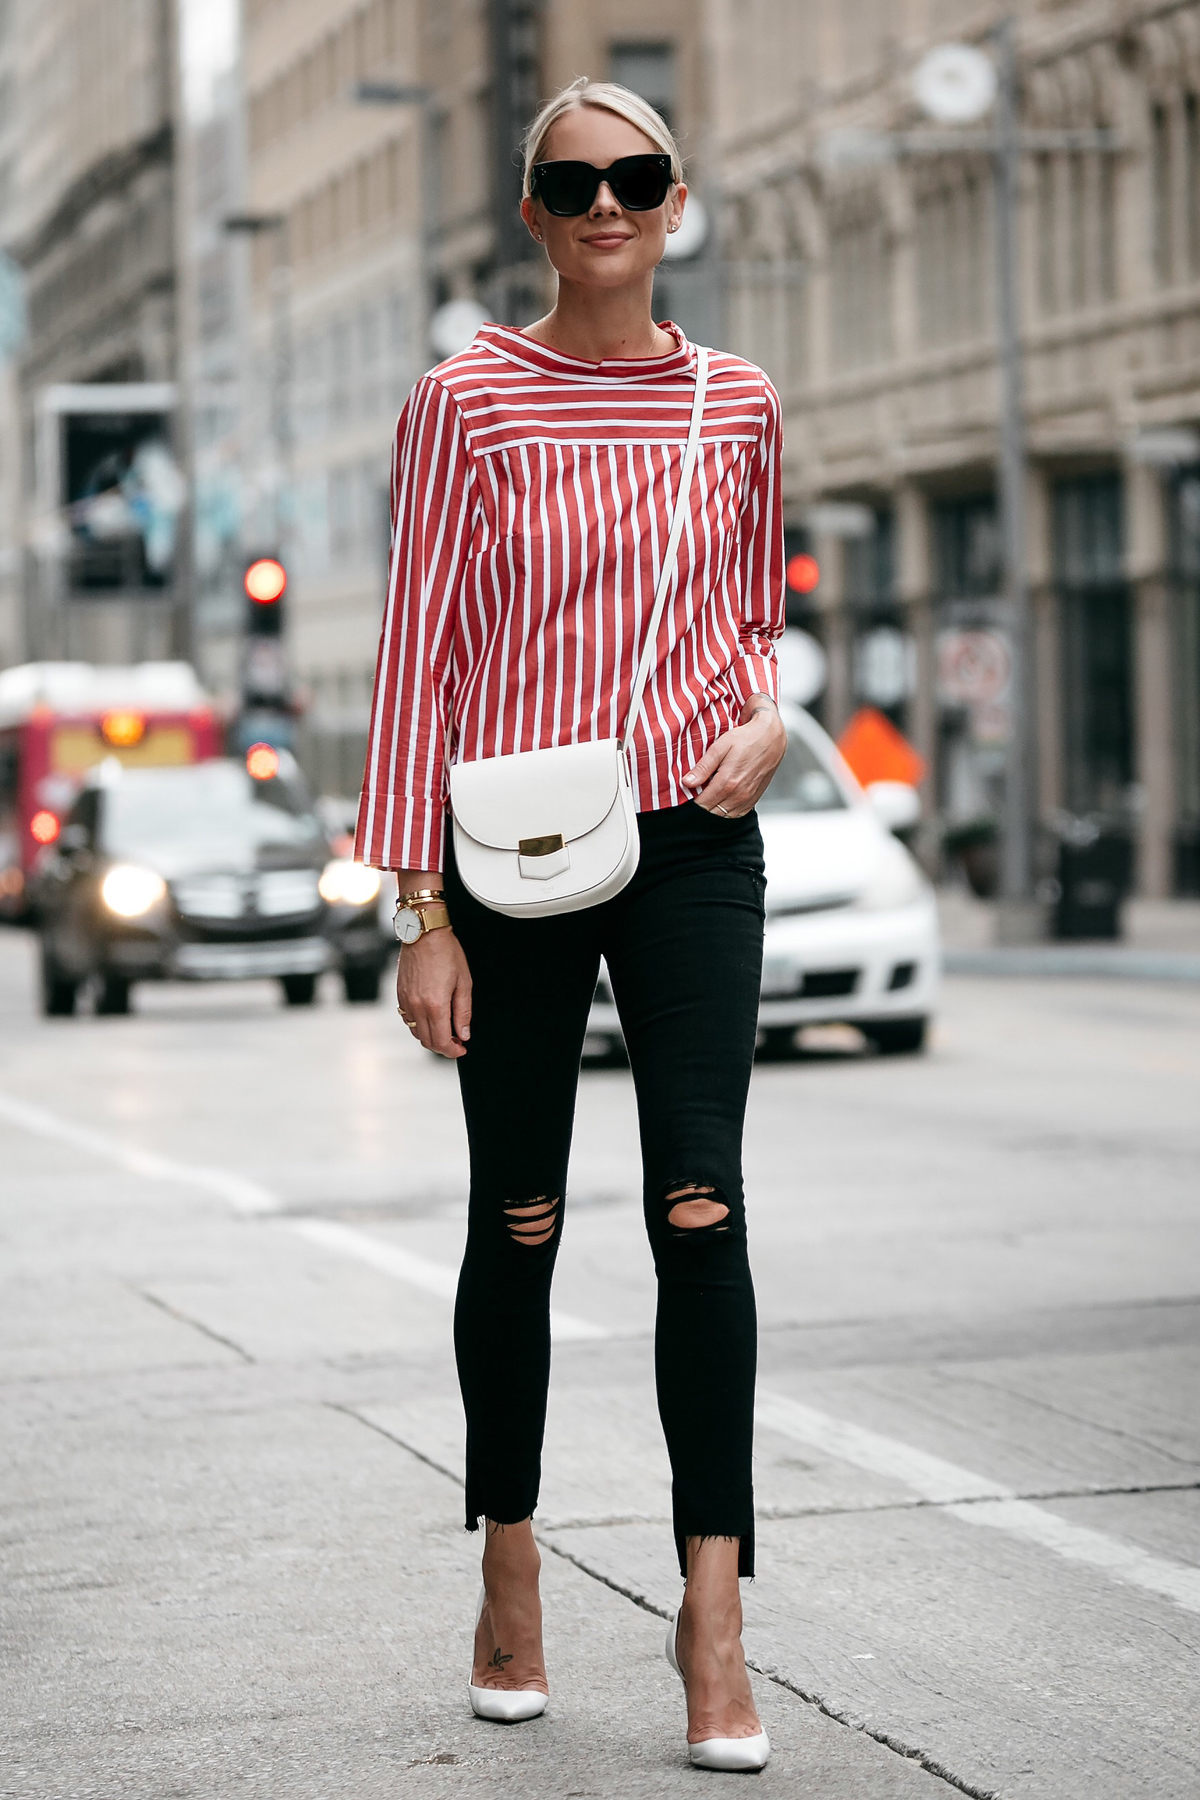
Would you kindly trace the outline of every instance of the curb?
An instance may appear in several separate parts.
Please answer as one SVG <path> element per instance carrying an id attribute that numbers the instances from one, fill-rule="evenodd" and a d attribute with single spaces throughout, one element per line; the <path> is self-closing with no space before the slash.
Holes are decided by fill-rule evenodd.
<path id="1" fill-rule="evenodd" d="M 1200 982 L 1200 952 L 1151 951 L 1114 946 L 1075 946 L 1049 945 L 1039 946 L 951 950 L 943 952 L 943 970 L 948 974 L 1012 977 L 1042 977 L 1051 976 L 1124 979 L 1175 982 Z"/>

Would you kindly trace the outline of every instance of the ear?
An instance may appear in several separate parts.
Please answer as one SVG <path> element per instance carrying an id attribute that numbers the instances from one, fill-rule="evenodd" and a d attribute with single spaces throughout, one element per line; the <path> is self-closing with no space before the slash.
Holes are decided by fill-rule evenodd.
<path id="1" fill-rule="evenodd" d="M 670 233 L 677 230 L 682 219 L 688 191 L 687 185 L 681 183 L 672 189 L 665 203 L 667 228 Z"/>
<path id="2" fill-rule="evenodd" d="M 527 197 L 522 200 L 520 209 L 521 215 L 532 237 L 540 243 L 544 241 L 543 234 L 538 214 L 538 206 L 536 201 L 531 198 Z"/>

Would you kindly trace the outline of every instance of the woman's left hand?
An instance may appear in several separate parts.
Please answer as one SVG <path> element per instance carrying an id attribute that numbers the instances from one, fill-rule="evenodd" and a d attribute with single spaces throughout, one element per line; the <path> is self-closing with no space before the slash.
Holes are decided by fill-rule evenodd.
<path id="1" fill-rule="evenodd" d="M 755 696 L 743 711 L 740 725 L 722 735 L 683 779 L 699 806 L 729 818 L 741 817 L 751 811 L 768 786 L 787 748 L 787 732 L 775 706 L 766 696 Z"/>

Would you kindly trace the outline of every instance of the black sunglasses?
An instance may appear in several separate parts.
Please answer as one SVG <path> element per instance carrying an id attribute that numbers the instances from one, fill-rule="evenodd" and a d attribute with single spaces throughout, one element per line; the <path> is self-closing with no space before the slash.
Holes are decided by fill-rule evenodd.
<path id="1" fill-rule="evenodd" d="M 603 170 L 583 161 L 564 160 L 536 163 L 531 170 L 531 195 L 540 200 L 551 214 L 561 217 L 580 216 L 590 209 L 602 182 L 606 182 L 619 205 L 625 210 L 638 212 L 653 210 L 664 203 L 672 183 L 672 159 L 668 154 L 635 154 L 618 159 Z"/>

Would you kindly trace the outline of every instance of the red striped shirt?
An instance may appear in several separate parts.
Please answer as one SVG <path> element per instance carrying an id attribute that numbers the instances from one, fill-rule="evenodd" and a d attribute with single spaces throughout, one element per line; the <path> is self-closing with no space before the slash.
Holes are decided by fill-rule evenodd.
<path id="1" fill-rule="evenodd" d="M 544 348 L 514 329 L 488 325 L 469 348 L 424 375 L 399 419 L 392 465 L 393 544 L 356 846 L 359 858 L 380 868 L 441 869 L 447 757 L 464 760 L 620 735 L 654 591 L 687 436 L 694 386 L 694 351 L 673 325 L 677 348 L 663 358 L 587 363 Z M 726 352 L 714 351 L 699 455 L 677 564 L 630 758 L 638 810 L 672 807 L 690 798 L 680 779 L 720 735 L 736 724 L 751 693 L 777 694 L 774 642 L 785 623 L 779 398 L 760 369 Z"/>

